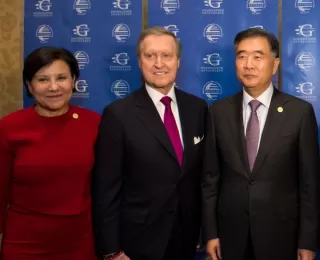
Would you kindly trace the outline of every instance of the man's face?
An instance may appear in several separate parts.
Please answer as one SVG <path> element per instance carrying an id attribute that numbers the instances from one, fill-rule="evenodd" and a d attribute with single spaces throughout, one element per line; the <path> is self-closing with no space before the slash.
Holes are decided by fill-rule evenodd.
<path id="1" fill-rule="evenodd" d="M 272 53 L 267 39 L 263 37 L 254 37 L 241 40 L 236 48 L 236 73 L 238 78 L 245 87 L 250 89 L 259 90 L 263 91 L 268 88 L 272 80 L 272 76 L 276 73 L 280 60 L 279 58 L 275 58 Z"/>
<path id="2" fill-rule="evenodd" d="M 161 92 L 165 94 L 169 92 L 174 83 L 176 78 L 176 74 L 180 64 L 180 60 L 177 56 L 177 49 L 176 43 L 174 38 L 168 35 L 148 35 L 141 43 L 141 53 L 139 59 L 139 66 L 142 72 L 144 78 L 147 84 Z"/>

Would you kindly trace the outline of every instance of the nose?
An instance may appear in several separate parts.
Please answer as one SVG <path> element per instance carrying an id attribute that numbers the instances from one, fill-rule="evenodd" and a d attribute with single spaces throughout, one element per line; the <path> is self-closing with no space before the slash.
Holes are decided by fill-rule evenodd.
<path id="1" fill-rule="evenodd" d="M 245 65 L 245 68 L 250 69 L 252 69 L 254 66 L 253 58 L 250 56 L 248 57 L 247 58 L 244 65 Z"/>
<path id="2" fill-rule="evenodd" d="M 157 68 L 161 68 L 163 65 L 163 61 L 161 55 L 158 55 L 156 58 L 154 66 Z"/>
<path id="3" fill-rule="evenodd" d="M 58 85 L 56 80 L 52 79 L 50 82 L 49 90 L 54 91 L 58 90 Z"/>

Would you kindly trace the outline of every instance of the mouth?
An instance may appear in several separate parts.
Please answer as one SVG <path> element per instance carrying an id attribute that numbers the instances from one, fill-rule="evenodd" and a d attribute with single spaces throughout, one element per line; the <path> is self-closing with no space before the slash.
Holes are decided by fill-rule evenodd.
<path id="1" fill-rule="evenodd" d="M 254 75 L 248 74 L 243 76 L 246 78 L 251 79 L 257 77 Z"/>
<path id="2" fill-rule="evenodd" d="M 53 100 L 58 99 L 62 97 L 62 94 L 58 95 L 47 96 L 46 98 Z"/>
<path id="3" fill-rule="evenodd" d="M 157 76 L 162 76 L 167 74 L 169 72 L 154 72 L 156 73 L 152 73 Z"/>

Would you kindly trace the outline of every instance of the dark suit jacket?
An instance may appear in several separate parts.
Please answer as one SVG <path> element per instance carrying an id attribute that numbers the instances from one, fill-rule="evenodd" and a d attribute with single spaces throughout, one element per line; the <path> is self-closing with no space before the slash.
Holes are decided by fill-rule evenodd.
<path id="1" fill-rule="evenodd" d="M 222 247 L 223 258 L 227 260 L 232 259 L 241 259 L 247 243 L 249 226 L 257 259 L 287 259 L 296 259 L 296 252 L 297 248 L 316 250 L 318 225 L 317 189 L 319 189 L 318 138 L 317 124 L 312 106 L 308 103 L 274 89 L 274 94 L 272 98 L 254 167 L 251 173 L 249 167 L 246 152 L 242 108 L 242 92 L 238 94 L 214 103 L 210 108 L 212 125 L 208 124 L 212 136 L 206 139 L 206 156 L 203 183 L 203 206 L 204 235 L 206 240 L 219 237 Z M 283 108 L 282 112 L 278 111 L 279 106 Z"/>
<path id="2" fill-rule="evenodd" d="M 148 259 L 153 260 L 162 259 L 169 239 L 173 221 L 178 204 L 184 218 L 180 221 L 184 228 L 185 241 L 190 241 L 191 250 L 195 250 L 200 228 L 201 181 L 202 163 L 204 148 L 203 141 L 195 145 L 194 137 L 202 137 L 205 133 L 205 124 L 208 108 L 204 100 L 179 90 L 175 89 L 183 135 L 184 148 L 183 165 L 180 167 L 164 125 L 154 105 L 145 88 L 141 88 L 129 96 L 106 107 L 103 114 L 96 147 L 96 163 L 93 182 L 93 215 L 95 236 L 99 255 L 117 251 L 122 249 L 134 260 Z"/>

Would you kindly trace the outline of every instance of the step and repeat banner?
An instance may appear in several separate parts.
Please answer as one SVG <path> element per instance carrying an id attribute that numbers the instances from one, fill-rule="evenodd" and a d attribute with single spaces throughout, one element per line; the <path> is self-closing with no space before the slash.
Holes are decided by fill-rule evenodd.
<path id="1" fill-rule="evenodd" d="M 57 46 L 66 48 L 73 52 L 80 66 L 80 77 L 76 84 L 76 92 L 73 96 L 72 103 L 76 105 L 83 106 L 101 113 L 105 105 L 125 96 L 141 86 L 141 79 L 135 52 L 136 43 L 142 27 L 142 1 L 130 1 L 116 0 L 112 1 L 80 0 L 57 1 L 51 0 L 43 0 L 33 1 L 25 1 L 24 44 L 25 56 L 35 49 L 42 46 Z M 24 94 L 24 108 L 35 101 Z"/>
<path id="2" fill-rule="evenodd" d="M 320 2 L 318 2 L 316 6 L 316 0 L 298 0 L 294 1 L 283 1 L 282 36 L 282 53 L 283 91 L 310 102 L 314 108 L 319 126 L 320 120 L 320 75 L 319 77 L 320 67 L 319 63 L 320 59 L 320 33 L 320 21 L 319 17 L 320 11 Z"/>
<path id="3" fill-rule="evenodd" d="M 215 0 L 180 1 L 176 0 L 165 0 L 161 1 L 149 1 L 148 12 L 148 26 L 162 26 L 173 32 L 181 41 L 182 45 L 182 49 L 181 66 L 178 75 L 177 84 L 179 88 L 203 98 L 210 104 L 218 99 L 229 96 L 239 91 L 241 87 L 236 77 L 235 70 L 235 59 L 233 43 L 234 37 L 238 32 L 251 27 L 256 27 L 263 28 L 278 35 L 278 5 L 277 1 L 271 0 L 267 1 L 261 0 L 237 1 Z"/>

